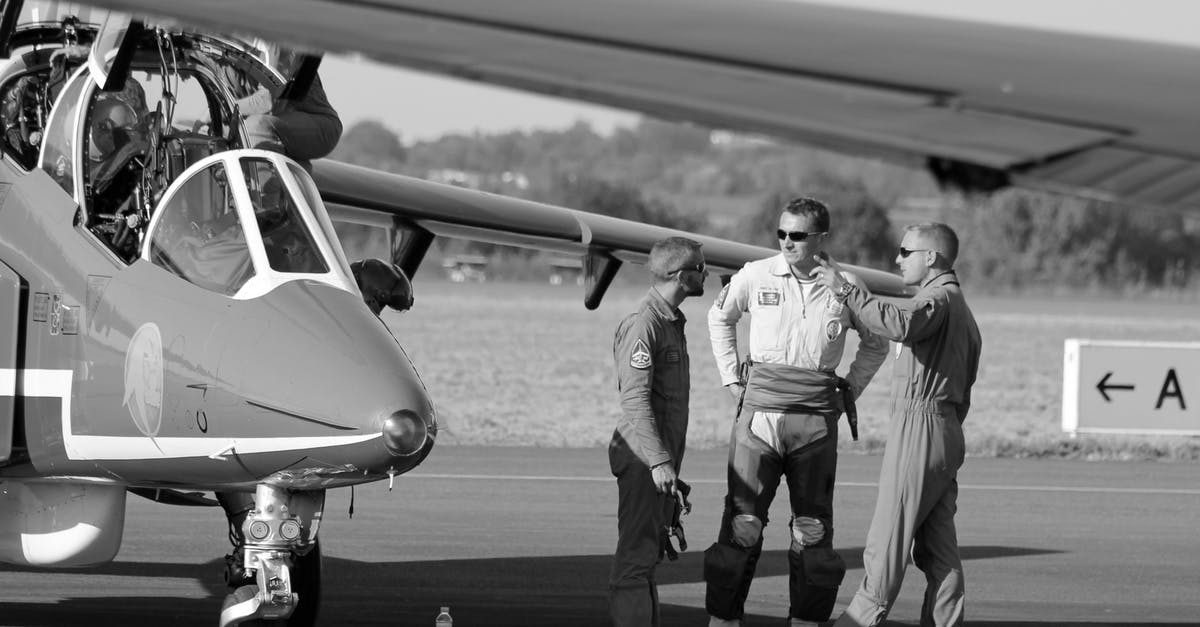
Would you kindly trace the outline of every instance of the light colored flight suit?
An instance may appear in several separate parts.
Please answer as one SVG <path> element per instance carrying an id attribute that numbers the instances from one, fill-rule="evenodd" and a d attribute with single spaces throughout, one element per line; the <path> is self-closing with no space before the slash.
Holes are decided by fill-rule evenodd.
<path id="1" fill-rule="evenodd" d="M 619 322 L 614 341 L 614 356 L 622 413 L 608 450 L 611 471 L 618 481 L 618 539 L 610 579 L 609 607 L 613 625 L 617 627 L 643 627 L 660 624 L 654 572 L 663 550 L 660 531 L 671 521 L 675 502 L 671 495 L 658 492 L 651 478 L 651 468 L 661 463 L 671 463 L 678 475 L 684 451 L 687 427 L 690 383 L 689 360 L 684 333 L 685 317 L 652 287 L 636 312 Z"/>
<path id="2" fill-rule="evenodd" d="M 971 390 L 976 378 L 982 341 L 979 330 L 952 270 L 929 279 L 909 304 L 896 305 L 879 301 L 858 290 L 852 291 L 845 304 L 868 329 L 902 343 L 897 353 L 892 388 L 892 418 L 879 480 L 879 494 L 863 556 L 865 575 L 861 585 L 836 627 L 881 625 L 900 590 L 910 548 L 914 564 L 925 573 L 927 584 L 920 625 L 946 627 L 964 624 L 964 583 L 954 520 L 958 488 L 955 476 L 964 459 L 962 423 L 970 406 Z"/>
<path id="3" fill-rule="evenodd" d="M 841 362 L 847 329 L 856 328 L 861 339 L 857 354 L 845 378 L 857 398 L 888 355 L 888 341 L 865 330 L 827 288 L 814 280 L 798 280 L 782 254 L 746 264 L 722 291 L 708 314 L 711 344 L 723 386 L 739 381 L 736 325 L 744 313 L 750 313 L 749 361 L 768 368 L 760 373 L 751 369 L 744 403 L 731 437 L 726 506 L 717 542 L 705 553 L 706 607 L 711 616 L 727 620 L 740 620 L 762 546 L 762 531 L 781 476 L 787 476 L 793 541 L 789 550 L 791 617 L 813 623 L 828 619 L 845 567 L 832 549 L 833 487 L 836 473 L 838 404 L 835 400 L 837 380 L 834 371 Z M 847 273 L 846 278 L 865 290 L 859 279 Z"/>

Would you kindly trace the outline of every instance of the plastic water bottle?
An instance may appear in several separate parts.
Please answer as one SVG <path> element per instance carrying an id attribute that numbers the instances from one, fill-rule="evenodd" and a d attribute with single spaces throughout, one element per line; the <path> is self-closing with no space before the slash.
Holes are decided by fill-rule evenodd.
<path id="1" fill-rule="evenodd" d="M 435 627 L 452 627 L 453 623 L 453 620 L 449 612 L 449 606 L 442 606 L 435 620 Z"/>

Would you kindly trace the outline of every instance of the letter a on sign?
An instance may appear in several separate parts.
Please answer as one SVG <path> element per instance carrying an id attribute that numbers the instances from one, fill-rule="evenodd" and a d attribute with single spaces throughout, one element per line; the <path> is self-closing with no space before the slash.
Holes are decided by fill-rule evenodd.
<path id="1" fill-rule="evenodd" d="M 1165 399 L 1170 398 L 1177 398 L 1181 410 L 1186 410 L 1186 407 L 1182 391 L 1174 368 L 1169 369 L 1165 378 L 1154 409 L 1161 409 Z"/>

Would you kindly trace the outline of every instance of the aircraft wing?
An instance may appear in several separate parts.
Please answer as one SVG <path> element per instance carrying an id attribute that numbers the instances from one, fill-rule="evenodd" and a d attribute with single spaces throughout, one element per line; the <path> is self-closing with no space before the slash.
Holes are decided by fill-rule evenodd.
<path id="1" fill-rule="evenodd" d="M 165 0 L 103 0 L 98 3 L 137 13 L 167 15 L 210 28 L 255 34 L 332 51 L 358 51 L 384 62 L 532 91 L 643 111 L 662 118 L 691 120 L 716 127 L 759 132 L 846 152 L 882 156 L 927 166 L 940 181 L 971 189 L 991 189 L 1013 184 L 1178 211 L 1200 211 L 1200 126 L 1194 123 L 1194 106 L 1200 99 L 1200 49 L 802 3 L 761 0 L 347 0 L 214 0 L 203 3 L 178 3 Z"/>
<path id="2" fill-rule="evenodd" d="M 586 283 L 585 305 L 594 309 L 622 262 L 644 263 L 654 242 L 669 236 L 686 236 L 702 243 L 707 265 L 716 273 L 730 276 L 749 261 L 776 255 L 778 250 L 711 237 L 439 183 L 384 172 L 326 159 L 315 162 L 313 175 L 332 217 L 337 221 L 379 227 L 397 236 L 391 243 L 393 259 L 412 277 L 434 236 L 455 237 L 562 253 L 583 258 Z M 874 293 L 890 296 L 911 296 L 911 291 L 898 276 L 873 269 L 846 265 L 846 269 L 858 275 Z"/>

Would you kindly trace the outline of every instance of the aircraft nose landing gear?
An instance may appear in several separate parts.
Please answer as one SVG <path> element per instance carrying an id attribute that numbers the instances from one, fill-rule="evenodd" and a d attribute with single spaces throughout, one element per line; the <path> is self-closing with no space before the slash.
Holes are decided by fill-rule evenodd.
<path id="1" fill-rule="evenodd" d="M 320 587 L 320 552 L 316 536 L 323 507 L 324 491 L 294 492 L 265 484 L 258 484 L 251 505 L 249 495 L 230 493 L 219 495 L 231 522 L 231 537 L 235 536 L 235 552 L 226 558 L 226 582 L 232 589 L 225 599 L 220 618 L 220 627 L 247 624 L 311 625 L 315 623 Z"/>

